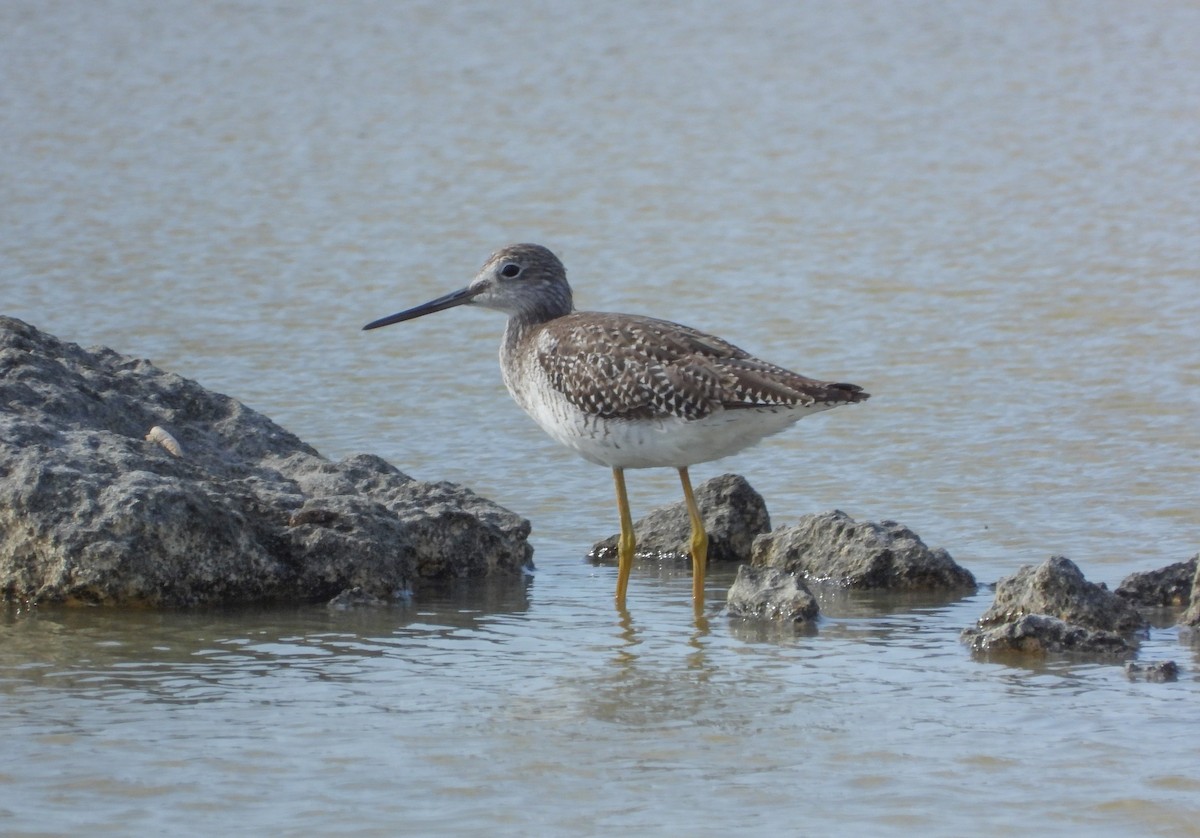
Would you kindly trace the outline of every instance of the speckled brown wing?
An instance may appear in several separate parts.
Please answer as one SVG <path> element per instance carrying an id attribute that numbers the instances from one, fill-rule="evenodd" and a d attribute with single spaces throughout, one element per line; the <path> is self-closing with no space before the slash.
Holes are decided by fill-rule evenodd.
<path id="1" fill-rule="evenodd" d="M 824 405 L 829 406 L 863 401 L 870 397 L 858 385 L 840 382 L 829 382 L 808 378 L 756 358 L 751 357 L 720 362 L 723 368 L 727 369 L 738 379 L 737 387 L 722 404 L 727 409 Z"/>
<path id="2" fill-rule="evenodd" d="M 596 417 L 635 419 L 666 418 L 701 419 L 720 409 L 789 407 L 824 402 L 829 404 L 862 400 L 861 387 L 814 381 L 758 359 L 722 339 L 676 323 L 640 316 L 577 312 L 547 323 L 538 343 L 537 360 L 553 386 L 578 409 Z"/>

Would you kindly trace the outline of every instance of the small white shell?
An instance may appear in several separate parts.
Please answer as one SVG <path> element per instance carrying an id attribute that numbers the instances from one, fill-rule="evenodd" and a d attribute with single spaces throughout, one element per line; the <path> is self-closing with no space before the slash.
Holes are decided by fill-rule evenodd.
<path id="1" fill-rule="evenodd" d="M 172 455 L 176 457 L 182 457 L 183 453 L 182 448 L 176 439 L 168 432 L 160 426 L 153 426 L 145 437 L 146 440 L 158 443 Z"/>

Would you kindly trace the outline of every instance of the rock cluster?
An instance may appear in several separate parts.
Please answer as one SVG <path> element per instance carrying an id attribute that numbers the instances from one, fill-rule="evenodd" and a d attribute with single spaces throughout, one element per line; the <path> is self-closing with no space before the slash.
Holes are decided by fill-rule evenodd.
<path id="1" fill-rule="evenodd" d="M 974 626 L 964 631 L 962 636 L 977 652 L 1066 653 L 1123 657 L 1134 656 L 1148 624 L 1144 612 L 1157 615 L 1164 609 L 1184 608 L 1180 624 L 1194 627 L 1200 624 L 1200 574 L 1197 570 L 1198 557 L 1153 571 L 1130 574 L 1114 591 L 1087 581 L 1076 564 L 1058 555 L 1037 566 L 1024 566 L 1014 575 L 997 582 L 995 601 Z M 1179 669 L 1173 661 L 1127 665 L 1130 676 L 1158 681 L 1175 679 Z"/>
<path id="2" fill-rule="evenodd" d="M 1027 565 L 997 583 L 995 600 L 990 608 L 980 617 L 976 626 L 965 631 L 963 635 L 975 651 L 1062 652 L 1076 652 L 1127 655 L 1136 651 L 1136 639 L 1132 636 L 1146 627 L 1146 621 L 1130 602 L 1100 585 L 1088 582 L 1078 567 L 1066 557 L 1055 556 L 1038 566 Z"/>
<path id="3" fill-rule="evenodd" d="M 13 318 L 0 317 L 0 591 L 7 600 L 156 605 L 329 600 L 336 609 L 384 602 L 434 581 L 486 577 L 515 579 L 532 566 L 528 522 L 459 485 L 417 482 L 376 456 L 363 453 L 334 463 L 256 411 L 141 359 L 65 343 Z M 859 523 L 840 511 L 806 516 L 795 525 L 772 530 L 764 500 L 738 475 L 724 475 L 701 484 L 695 493 L 710 537 L 709 558 L 715 562 L 744 562 L 728 595 L 730 616 L 810 626 L 820 613 L 809 584 L 954 597 L 976 591 L 975 579 L 942 548 L 930 549 L 913 531 L 893 521 Z M 1131 574 L 1114 592 L 1086 580 L 1076 564 L 1059 555 L 998 582 L 994 603 L 963 636 L 977 652 L 1066 653 L 1132 656 L 1147 623 L 1139 609 L 1183 608 L 1182 624 L 1200 627 L 1200 557 L 1151 572 Z M 686 557 L 691 525 L 682 502 L 655 510 L 634 525 L 640 558 Z M 1130 666 L 1131 677 L 1166 681 L 1179 670 L 1168 662 Z M 616 557 L 616 535 L 592 548 L 592 559 L 605 562 Z"/>
<path id="4" fill-rule="evenodd" d="M 782 527 L 754 539 L 749 566 L 741 568 L 727 599 L 730 614 L 739 617 L 785 619 L 799 624 L 818 618 L 817 600 L 806 583 L 818 583 L 845 588 L 919 592 L 944 592 L 951 596 L 976 589 L 972 574 L 956 564 L 944 549 L 929 549 L 913 531 L 895 522 L 860 523 L 840 511 L 802 517 L 796 526 Z"/>
<path id="5" fill-rule="evenodd" d="M 460 486 L 417 482 L 376 456 L 363 454 L 333 463 L 275 423 L 234 400 L 151 364 L 104 348 L 88 350 L 54 338 L 21 321 L 0 316 L 0 590 L 5 598 L 32 601 L 169 605 L 286 600 L 320 601 L 352 588 L 384 600 L 427 579 L 521 573 L 531 565 L 529 522 Z"/>
<path id="6" fill-rule="evenodd" d="M 804 516 L 794 525 L 770 530 L 769 516 L 762 498 L 738 475 L 724 475 L 699 486 L 696 495 L 710 533 L 710 560 L 743 563 L 726 598 L 730 617 L 811 627 L 820 616 L 819 603 L 839 591 L 882 591 L 950 599 L 976 592 L 976 578 L 941 548 L 929 548 L 914 531 L 896 521 L 859 522 L 840 511 Z M 1186 607 L 1183 623 L 1200 627 L 1200 572 L 1196 569 L 1199 557 L 1155 571 L 1131 574 L 1114 592 L 1086 580 L 1076 564 L 1058 555 L 1038 566 L 1028 566 L 997 583 L 995 600 L 975 625 L 963 631 L 963 638 L 976 652 L 1029 654 L 1068 653 L 1121 658 L 1133 655 L 1148 623 L 1137 608 Z M 640 558 L 687 557 L 690 527 L 685 507 L 681 502 L 655 510 L 634 524 Z M 596 560 L 616 559 L 616 535 L 594 546 L 590 557 Z M 1147 679 L 1168 677 L 1176 665 L 1169 661 L 1146 670 Z"/>

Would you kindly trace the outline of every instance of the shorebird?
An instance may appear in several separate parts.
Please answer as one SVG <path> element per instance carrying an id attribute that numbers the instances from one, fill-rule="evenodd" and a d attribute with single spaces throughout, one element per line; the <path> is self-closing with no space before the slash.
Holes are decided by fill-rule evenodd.
<path id="1" fill-rule="evenodd" d="M 708 539 L 689 479 L 688 466 L 725 457 L 780 431 L 809 414 L 869 398 L 858 385 L 810 379 L 757 358 L 722 339 L 681 324 L 639 315 L 576 311 L 563 264 L 549 249 L 535 244 L 513 244 L 493 253 L 467 287 L 365 325 L 367 331 L 466 304 L 503 311 L 509 317 L 499 353 L 503 381 L 512 397 L 547 434 L 591 462 L 612 468 L 620 519 L 616 603 L 623 609 L 636 546 L 624 477 L 625 469 L 672 467 L 678 471 L 691 524 L 690 552 L 693 565 L 693 598 L 698 615 L 702 609 Z"/>

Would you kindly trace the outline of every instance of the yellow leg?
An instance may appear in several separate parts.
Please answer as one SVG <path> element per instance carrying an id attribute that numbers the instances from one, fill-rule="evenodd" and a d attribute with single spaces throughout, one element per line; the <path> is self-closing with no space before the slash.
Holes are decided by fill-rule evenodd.
<path id="1" fill-rule="evenodd" d="M 636 543 L 622 468 L 614 467 L 613 473 L 616 490 L 620 523 L 620 532 L 618 544 L 618 577 L 616 595 L 617 607 L 624 607 L 627 589 L 635 551 Z"/>
<path id="2" fill-rule="evenodd" d="M 691 524 L 691 534 L 690 549 L 693 565 L 693 590 L 694 606 L 698 614 L 702 611 L 704 602 L 704 588 L 707 557 L 708 539 L 703 520 L 695 501 L 687 467 L 678 469 Z"/>

